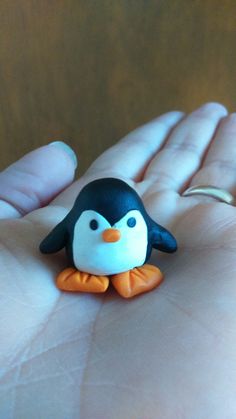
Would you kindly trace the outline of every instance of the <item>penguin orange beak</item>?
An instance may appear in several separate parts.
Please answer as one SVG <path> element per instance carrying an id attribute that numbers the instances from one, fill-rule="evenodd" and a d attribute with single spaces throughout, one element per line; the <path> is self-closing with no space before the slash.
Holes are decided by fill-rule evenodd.
<path id="1" fill-rule="evenodd" d="M 102 236 L 104 241 L 110 243 L 119 241 L 121 237 L 121 234 L 119 230 L 117 229 L 110 228 L 103 231 Z"/>

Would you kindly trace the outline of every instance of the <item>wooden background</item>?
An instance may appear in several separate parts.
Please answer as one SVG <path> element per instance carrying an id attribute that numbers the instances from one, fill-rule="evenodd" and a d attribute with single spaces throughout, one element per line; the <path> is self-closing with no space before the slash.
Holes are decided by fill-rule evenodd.
<path id="1" fill-rule="evenodd" d="M 23 0 L 0 0 L 0 169 L 33 148 L 54 140 L 64 140 L 73 146 L 79 155 L 81 173 L 98 154 L 130 130 L 163 112 L 175 109 L 189 111 L 206 101 L 221 101 L 233 111 L 236 105 L 236 0 L 230 0 Z"/>

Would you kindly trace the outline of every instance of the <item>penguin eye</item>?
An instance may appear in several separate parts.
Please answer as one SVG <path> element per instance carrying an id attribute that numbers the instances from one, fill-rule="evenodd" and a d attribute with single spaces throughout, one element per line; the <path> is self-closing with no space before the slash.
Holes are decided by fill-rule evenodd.
<path id="1" fill-rule="evenodd" d="M 97 230 L 98 228 L 98 224 L 97 220 L 94 219 L 90 221 L 90 225 L 89 223 L 91 229 L 93 230 Z"/>
<path id="2" fill-rule="evenodd" d="M 127 225 L 132 228 L 136 225 L 136 219 L 133 217 L 129 218 L 127 221 Z"/>

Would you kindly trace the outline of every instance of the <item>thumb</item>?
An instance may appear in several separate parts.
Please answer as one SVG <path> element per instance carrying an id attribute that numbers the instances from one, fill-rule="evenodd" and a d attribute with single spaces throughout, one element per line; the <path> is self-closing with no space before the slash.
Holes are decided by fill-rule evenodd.
<path id="1" fill-rule="evenodd" d="M 20 217 L 30 212 L 47 204 L 60 192 L 66 187 L 72 183 L 77 165 L 77 158 L 73 151 L 65 142 L 57 141 L 45 146 L 39 148 L 29 153 L 0 173 L 0 218 L 13 218 Z"/>

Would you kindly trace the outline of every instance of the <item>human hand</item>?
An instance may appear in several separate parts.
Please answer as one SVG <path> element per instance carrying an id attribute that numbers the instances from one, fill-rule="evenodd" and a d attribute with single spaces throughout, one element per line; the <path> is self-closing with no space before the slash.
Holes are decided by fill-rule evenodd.
<path id="1" fill-rule="evenodd" d="M 188 116 L 178 112 L 168 113 L 134 131 L 96 160 L 84 176 L 61 193 L 54 200 L 50 199 L 72 181 L 73 166 L 68 159 L 66 165 L 67 180 L 62 184 L 63 172 L 60 176 L 62 158 L 55 157 L 55 171 L 51 178 L 51 184 L 42 188 L 45 201 L 50 201 L 48 206 L 32 211 L 17 195 L 13 205 L 29 213 L 22 218 L 1 220 L 1 271 L 0 275 L 1 293 L 0 322 L 2 379 L 1 383 L 0 404 L 3 418 L 53 417 L 60 418 L 102 419 L 139 418 L 143 419 L 208 418 L 220 419 L 236 417 L 235 389 L 235 345 L 236 341 L 235 300 L 235 208 L 206 197 L 182 197 L 181 192 L 191 184 L 213 184 L 235 193 L 234 165 L 236 150 L 234 143 L 236 128 L 236 115 L 226 116 L 227 112 L 221 105 L 211 104 L 202 107 Z M 128 301 L 122 299 L 110 289 L 105 295 L 69 294 L 58 291 L 54 285 L 54 277 L 66 264 L 64 253 L 47 257 L 39 254 L 38 247 L 40 241 L 67 213 L 80 189 L 91 180 L 107 176 L 118 177 L 128 182 L 141 195 L 150 216 L 173 233 L 177 239 L 180 248 L 173 256 L 154 252 L 151 262 L 158 265 L 165 274 L 165 280 L 160 287 L 151 292 Z M 3 204 L 6 217 L 9 209 L 14 216 L 12 207 Z M 4 199 L 10 201 L 5 188 Z M 57 189 L 52 190 L 57 178 Z"/>

